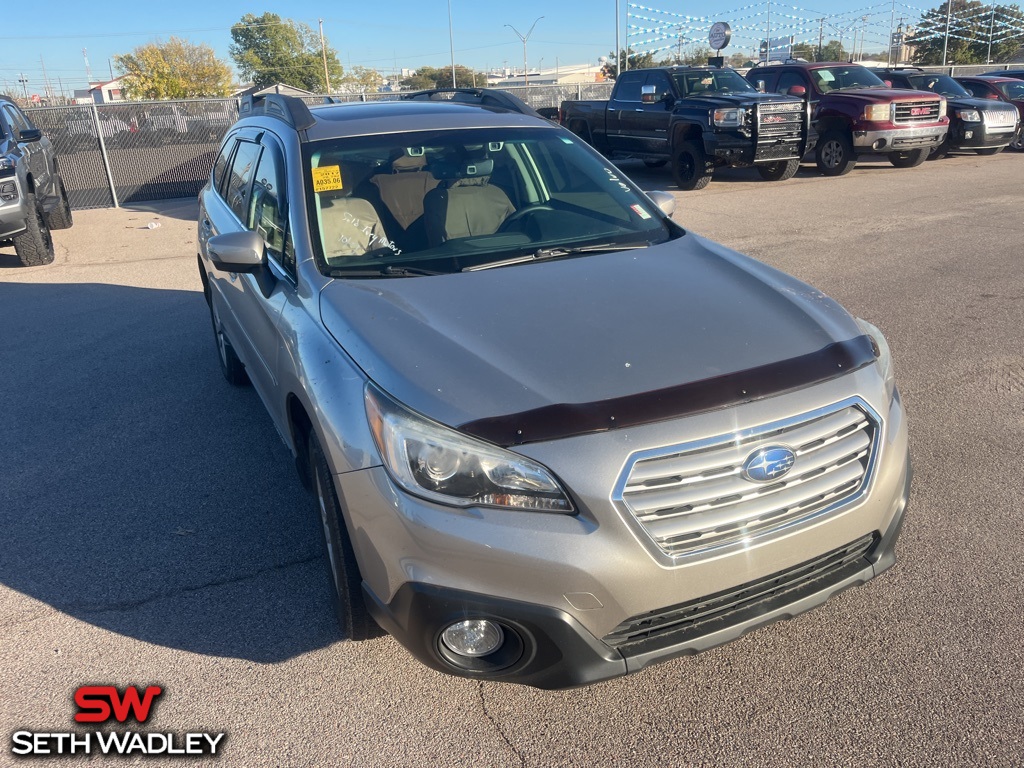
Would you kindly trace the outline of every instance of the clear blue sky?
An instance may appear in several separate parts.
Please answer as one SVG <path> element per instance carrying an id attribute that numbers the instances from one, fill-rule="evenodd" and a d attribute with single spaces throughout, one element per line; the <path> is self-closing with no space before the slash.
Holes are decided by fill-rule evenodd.
<path id="1" fill-rule="evenodd" d="M 324 18 L 324 32 L 344 66 L 359 65 L 385 70 L 449 64 L 448 4 L 446 0 L 392 0 L 388 2 L 313 2 L 306 0 L 252 2 L 195 0 L 87 3 L 76 0 L 52 0 L 11 16 L 0 43 L 0 86 L 19 89 L 18 80 L 24 72 L 30 93 L 43 93 L 42 59 L 55 91 L 59 77 L 66 91 L 85 86 L 86 78 L 82 49 L 86 47 L 94 79 L 109 79 L 109 58 L 158 38 L 165 40 L 173 35 L 211 46 L 218 55 L 229 61 L 230 27 L 245 14 L 269 11 L 317 27 L 317 18 Z M 626 45 L 627 6 L 630 24 L 653 32 L 631 31 L 630 42 L 638 51 L 668 45 L 667 25 L 704 42 L 707 22 L 687 20 L 686 16 L 728 21 L 734 28 L 734 42 L 724 53 L 748 51 L 766 32 L 817 40 L 820 18 L 828 18 L 824 38 L 851 40 L 854 28 L 863 28 L 869 50 L 884 48 L 892 13 L 917 21 L 923 8 L 935 7 L 939 1 L 906 3 L 880 0 L 810 0 L 804 5 L 772 2 L 768 18 L 769 2 L 665 2 L 654 0 L 633 4 L 620 0 L 621 44 Z M 533 0 L 505 3 L 451 0 L 457 62 L 477 69 L 522 66 L 523 46 L 507 23 L 526 34 L 534 20 L 541 16 L 527 44 L 530 69 L 543 65 L 595 63 L 613 49 L 615 40 L 615 0 L 556 2 Z"/>

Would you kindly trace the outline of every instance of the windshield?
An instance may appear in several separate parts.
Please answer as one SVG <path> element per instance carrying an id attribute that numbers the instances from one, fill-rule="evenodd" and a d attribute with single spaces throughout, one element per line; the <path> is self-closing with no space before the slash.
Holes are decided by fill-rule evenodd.
<path id="1" fill-rule="evenodd" d="M 676 73 L 672 75 L 679 93 L 685 96 L 698 96 L 709 93 L 748 92 L 757 90 L 734 70 L 726 69 L 716 69 Z"/>
<path id="2" fill-rule="evenodd" d="M 931 75 L 908 76 L 908 80 L 915 89 L 931 91 L 950 98 L 963 97 L 970 97 L 971 93 L 950 77 L 946 75 Z"/>
<path id="3" fill-rule="evenodd" d="M 1016 81 L 1012 82 L 1001 82 L 997 83 L 997 87 L 1006 98 L 1012 100 L 1024 100 L 1024 81 Z"/>
<path id="4" fill-rule="evenodd" d="M 818 89 L 823 93 L 835 90 L 877 87 L 886 87 L 884 82 L 876 75 L 867 68 L 857 65 L 820 68 L 811 70 L 811 75 Z"/>
<path id="5" fill-rule="evenodd" d="M 665 241 L 673 236 L 661 213 L 646 196 L 624 178 L 618 170 L 565 131 L 542 128 L 493 128 L 388 134 L 327 140 L 306 145 L 304 152 L 311 235 L 322 271 L 333 276 L 400 276 L 460 271 L 497 263 L 536 258 L 556 258 L 585 252 L 644 246 Z"/>

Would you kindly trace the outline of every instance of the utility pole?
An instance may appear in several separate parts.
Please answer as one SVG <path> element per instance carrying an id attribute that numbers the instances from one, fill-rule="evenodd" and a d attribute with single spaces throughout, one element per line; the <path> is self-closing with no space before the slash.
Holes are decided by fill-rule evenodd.
<path id="1" fill-rule="evenodd" d="M 771 0 L 768 0 L 767 7 L 766 39 L 766 63 L 771 62 Z"/>
<path id="2" fill-rule="evenodd" d="M 323 18 L 318 19 L 319 25 L 319 34 L 321 46 L 326 89 L 328 96 L 331 92 L 331 88 L 327 62 L 325 41 L 323 34 Z"/>
<path id="3" fill-rule="evenodd" d="M 823 58 L 823 28 L 825 21 L 824 17 L 819 20 L 819 40 L 817 60 L 822 62 Z"/>
<path id="4" fill-rule="evenodd" d="M 91 69 L 87 55 L 87 49 L 83 47 L 82 51 L 84 60 L 87 79 L 87 87 L 92 87 L 93 77 Z"/>
<path id="5" fill-rule="evenodd" d="M 615 66 L 616 75 L 620 74 L 621 66 L 620 29 L 620 9 L 619 0 L 615 0 L 615 46 L 616 68 Z"/>
<path id="6" fill-rule="evenodd" d="M 992 64 L 992 43 L 994 23 L 995 7 L 994 1 L 991 5 L 992 7 L 990 19 L 990 25 L 988 45 L 988 51 L 986 60 L 986 64 Z"/>
<path id="7" fill-rule="evenodd" d="M 22 85 L 24 96 L 27 101 L 28 95 L 27 86 L 28 80 L 22 72 L 18 81 Z"/>
<path id="8" fill-rule="evenodd" d="M 512 25 L 506 24 L 504 26 L 511 28 L 516 35 L 520 38 L 523 44 L 523 63 L 524 85 L 528 85 L 527 52 L 527 42 L 533 31 L 536 25 L 545 16 L 541 16 L 536 19 L 525 36 L 524 36 L 514 27 Z"/>
<path id="9" fill-rule="evenodd" d="M 893 36 L 895 24 L 895 8 L 896 0 L 892 0 L 892 4 L 889 36 L 887 52 L 887 66 L 893 66 L 899 62 L 892 62 L 893 44 Z"/>
<path id="10" fill-rule="evenodd" d="M 44 92 L 46 95 L 48 101 L 52 101 L 54 97 L 52 88 L 46 72 L 45 65 L 41 54 L 40 59 L 41 66 L 44 82 Z"/>

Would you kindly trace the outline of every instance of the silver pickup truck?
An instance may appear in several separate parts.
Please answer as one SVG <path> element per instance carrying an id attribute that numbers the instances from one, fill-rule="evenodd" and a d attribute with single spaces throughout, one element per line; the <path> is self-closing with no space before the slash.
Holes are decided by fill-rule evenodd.
<path id="1" fill-rule="evenodd" d="M 12 100 L 0 96 L 0 244 L 13 244 L 20 263 L 25 266 L 37 266 L 51 263 L 55 255 L 50 230 L 69 228 L 72 224 L 72 214 L 66 191 L 58 170 L 56 157 L 51 143 Z"/>
<path id="2" fill-rule="evenodd" d="M 448 674 L 551 688 L 585 685 L 726 642 L 764 624 L 801 613 L 891 567 L 910 487 L 907 426 L 887 343 L 879 330 L 804 283 L 683 229 L 669 218 L 675 199 L 666 193 L 644 193 L 577 136 L 538 117 L 493 106 L 442 100 L 316 106 L 277 95 L 244 104 L 200 196 L 197 261 L 223 372 L 230 383 L 254 385 L 315 497 L 341 631 L 350 639 L 366 638 L 377 623 L 424 663 Z"/>

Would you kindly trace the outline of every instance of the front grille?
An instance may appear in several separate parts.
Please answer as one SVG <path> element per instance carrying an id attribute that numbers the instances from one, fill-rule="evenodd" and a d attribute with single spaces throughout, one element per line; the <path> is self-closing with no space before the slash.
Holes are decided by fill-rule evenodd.
<path id="1" fill-rule="evenodd" d="M 867 558 L 879 540 L 878 533 L 873 533 L 843 547 L 801 564 L 761 579 L 705 597 L 627 619 L 603 638 L 604 642 L 629 656 L 708 635 L 776 610 L 852 577 L 870 565 Z"/>
<path id="2" fill-rule="evenodd" d="M 1017 123 L 1018 113 L 1016 110 L 987 110 L 981 113 L 987 126 L 991 128 L 1006 127 L 1012 127 Z"/>
<path id="3" fill-rule="evenodd" d="M 617 488 L 616 500 L 622 502 L 639 525 L 662 552 L 675 558 L 735 546 L 746 546 L 751 540 L 767 537 L 827 513 L 859 496 L 869 481 L 879 433 L 878 419 L 859 397 L 794 419 L 703 441 L 635 454 L 628 463 Z M 743 463 L 761 449 L 781 445 L 793 451 L 796 457 L 791 469 L 777 481 L 757 482 L 743 477 Z"/>
<path id="4" fill-rule="evenodd" d="M 775 144 L 756 147 L 755 160 L 785 160 L 793 158 L 798 158 L 800 155 L 800 146 L 798 142 L 786 142 L 788 143 Z"/>
<path id="5" fill-rule="evenodd" d="M 804 105 L 801 101 L 791 103 L 767 103 L 758 105 L 759 140 L 792 139 L 799 139 L 802 133 L 804 118 Z"/>
<path id="6" fill-rule="evenodd" d="M 920 101 L 900 101 L 895 103 L 895 110 L 894 123 L 901 124 L 915 124 L 937 122 L 940 118 L 940 102 L 936 100 L 922 100 Z"/>

